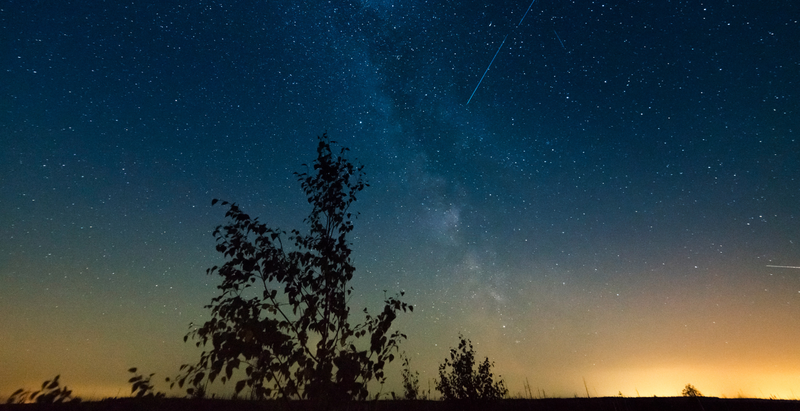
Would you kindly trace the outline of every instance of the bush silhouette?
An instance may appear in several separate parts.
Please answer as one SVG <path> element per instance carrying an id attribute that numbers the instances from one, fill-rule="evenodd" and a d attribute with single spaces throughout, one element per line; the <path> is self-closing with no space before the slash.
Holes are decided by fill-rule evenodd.
<path id="1" fill-rule="evenodd" d="M 131 394 L 138 398 L 162 398 L 166 395 L 163 393 L 154 391 L 154 386 L 151 382 L 151 378 L 156 374 L 152 373 L 147 377 L 137 373 L 137 368 L 133 367 L 127 371 L 134 374 L 128 381 L 131 385 L 132 383 Z"/>
<path id="2" fill-rule="evenodd" d="M 494 383 L 491 367 L 495 364 L 489 362 L 488 357 L 475 369 L 475 354 L 471 341 L 459 334 L 459 345 L 457 350 L 450 348 L 450 358 L 445 360 L 439 367 L 439 378 L 436 382 L 436 389 L 441 393 L 444 400 L 491 400 L 504 398 L 508 392 L 502 379 Z"/>
<path id="3" fill-rule="evenodd" d="M 221 276 L 220 293 L 205 307 L 211 310 L 211 319 L 191 331 L 184 339 L 193 338 L 198 346 L 210 347 L 195 365 L 184 364 L 175 384 L 200 387 L 203 381 L 212 382 L 219 376 L 223 383 L 232 379 L 234 370 L 244 370 L 243 377 L 235 383 L 236 395 L 247 387 L 254 398 L 312 399 L 325 403 L 368 398 L 367 383 L 373 380 L 384 383 L 384 366 L 393 360 L 400 341 L 407 337 L 398 331 L 390 333 L 390 328 L 399 311 L 412 311 L 412 307 L 399 299 L 403 294 L 385 299 L 383 310 L 374 317 L 364 308 L 365 320 L 359 324 L 351 324 L 347 301 L 353 289 L 348 284 L 355 270 L 350 258 L 351 251 L 347 236 L 353 229 L 351 206 L 359 192 L 368 186 L 364 179 L 363 166 L 355 166 L 343 157 L 347 150 L 343 148 L 338 155 L 333 153 L 326 133 L 318 141 L 316 161 L 306 172 L 294 174 L 313 209 L 304 221 L 310 228 L 306 235 L 295 229 L 288 233 L 268 226 L 244 213 L 237 205 L 222 201 L 229 222 L 215 229 L 216 249 L 227 259 L 223 266 L 209 268 L 206 274 Z"/>
<path id="4" fill-rule="evenodd" d="M 692 385 L 688 383 L 682 391 L 682 396 L 687 397 L 703 397 L 702 393 L 698 390 Z"/>
<path id="5" fill-rule="evenodd" d="M 72 397 L 72 390 L 68 390 L 66 386 L 60 387 L 59 379 L 61 375 L 57 375 L 52 380 L 48 380 L 42 383 L 40 390 L 32 392 L 24 389 L 20 389 L 14 392 L 7 400 L 7 404 L 20 404 L 33 402 L 41 404 L 79 403 L 82 400 L 78 397 Z"/>
<path id="6" fill-rule="evenodd" d="M 404 399 L 413 400 L 422 399 L 420 395 L 419 380 L 419 372 L 412 371 L 410 367 L 410 361 L 407 356 L 403 356 L 402 381 L 404 392 Z"/>

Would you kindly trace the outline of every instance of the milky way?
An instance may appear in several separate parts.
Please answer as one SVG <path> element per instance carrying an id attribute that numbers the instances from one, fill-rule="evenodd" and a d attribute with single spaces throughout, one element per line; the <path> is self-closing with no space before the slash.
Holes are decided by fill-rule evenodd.
<path id="1" fill-rule="evenodd" d="M 364 165 L 370 185 L 353 207 L 361 213 L 353 230 L 355 307 L 377 307 L 384 294 L 402 290 L 416 309 L 395 324 L 410 337 L 403 346 L 426 388 L 460 332 L 472 340 L 479 356 L 490 356 L 513 395 L 523 395 L 525 382 L 552 395 L 677 395 L 688 382 L 707 395 L 794 396 L 800 368 L 800 279 L 792 268 L 800 263 L 798 205 L 800 168 L 797 5 L 738 2 L 537 2 L 532 5 L 470 1 L 200 2 L 5 2 L 0 8 L 0 281 L 0 398 L 61 373 L 61 380 L 84 397 L 127 395 L 128 367 L 169 377 L 199 353 L 182 339 L 190 324 L 209 317 L 203 306 L 214 296 L 216 279 L 205 275 L 206 268 L 221 263 L 210 232 L 224 221 L 224 211 L 209 204 L 214 197 L 238 203 L 246 212 L 282 229 L 300 228 L 308 206 L 292 173 L 313 159 L 316 136 L 326 132 Z M 399 389 L 400 371 L 392 367 L 384 393 Z"/>

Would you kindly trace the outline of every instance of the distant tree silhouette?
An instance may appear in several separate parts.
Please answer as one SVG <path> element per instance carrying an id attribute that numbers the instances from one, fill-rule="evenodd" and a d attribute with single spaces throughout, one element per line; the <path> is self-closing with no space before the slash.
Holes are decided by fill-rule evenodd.
<path id="1" fill-rule="evenodd" d="M 73 403 L 78 403 L 82 400 L 78 397 L 72 396 L 72 391 L 68 390 L 66 386 L 60 387 L 59 379 L 61 375 L 57 375 L 51 380 L 47 380 L 41 384 L 41 389 L 33 392 L 23 389 L 19 389 L 13 393 L 7 400 L 7 404 L 20 404 L 27 403 L 50 404 Z"/>
<path id="2" fill-rule="evenodd" d="M 435 388 L 441 393 L 444 400 L 485 400 L 502 399 L 507 395 L 508 391 L 505 387 L 502 379 L 495 383 L 491 369 L 495 364 L 490 362 L 487 356 L 475 371 L 475 353 L 471 341 L 459 334 L 459 344 L 458 349 L 450 349 L 450 358 L 445 360 L 439 367 L 439 378 L 436 382 Z"/>
<path id="3" fill-rule="evenodd" d="M 215 229 L 216 248 L 227 260 L 222 266 L 209 268 L 206 273 L 221 276 L 220 293 L 205 307 L 211 309 L 212 317 L 201 326 L 193 328 L 184 339 L 193 338 L 198 346 L 210 347 L 195 365 L 185 364 L 174 383 L 199 387 L 203 381 L 212 382 L 219 376 L 223 383 L 234 378 L 234 370 L 243 370 L 243 377 L 235 383 L 236 395 L 247 386 L 254 398 L 310 399 L 330 403 L 368 397 L 367 383 L 374 380 L 384 383 L 384 366 L 393 360 L 400 341 L 407 337 L 398 331 L 389 331 L 399 311 L 413 311 L 413 307 L 398 299 L 404 294 L 386 298 L 381 313 L 374 317 L 364 308 L 365 320 L 359 324 L 351 324 L 348 302 L 352 289 L 348 284 L 355 270 L 350 257 L 351 251 L 347 236 L 353 229 L 352 215 L 349 209 L 359 192 L 369 185 L 364 180 L 363 166 L 355 166 L 344 158 L 347 148 L 334 155 L 327 134 L 319 138 L 316 158 L 310 170 L 294 174 L 313 209 L 304 221 L 310 226 L 307 235 L 295 229 L 288 233 L 268 226 L 244 213 L 237 205 L 222 201 L 229 222 Z"/>
<path id="4" fill-rule="evenodd" d="M 682 391 L 682 396 L 687 397 L 703 397 L 702 393 L 698 390 L 692 385 L 688 383 Z"/>

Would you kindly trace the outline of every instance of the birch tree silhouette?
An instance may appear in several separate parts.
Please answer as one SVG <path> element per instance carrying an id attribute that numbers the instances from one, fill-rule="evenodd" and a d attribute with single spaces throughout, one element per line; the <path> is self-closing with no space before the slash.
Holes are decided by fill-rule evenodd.
<path id="1" fill-rule="evenodd" d="M 219 276 L 223 281 L 218 287 L 220 293 L 205 307 L 211 310 L 211 319 L 188 333 L 184 340 L 191 338 L 206 349 L 196 364 L 184 364 L 174 384 L 187 385 L 189 394 L 219 377 L 223 383 L 241 377 L 235 384 L 236 394 L 248 387 L 255 398 L 310 399 L 327 403 L 367 398 L 369 381 L 385 382 L 385 365 L 394 360 L 394 352 L 405 335 L 390 329 L 399 312 L 414 311 L 412 306 L 400 300 L 403 293 L 385 299 L 382 311 L 374 317 L 364 308 L 364 321 L 353 325 L 348 300 L 353 288 L 348 285 L 355 272 L 347 236 L 353 229 L 351 207 L 360 191 L 367 187 L 362 166 L 356 166 L 345 158 L 346 148 L 335 154 L 326 133 L 319 138 L 316 161 L 303 172 L 294 174 L 313 209 L 305 221 L 309 229 L 306 234 L 294 229 L 288 232 L 270 227 L 245 213 L 235 204 L 222 201 L 220 205 L 228 207 L 226 224 L 217 227 L 213 234 L 217 242 L 216 248 L 227 260 L 222 266 L 209 268 L 206 274 Z"/>

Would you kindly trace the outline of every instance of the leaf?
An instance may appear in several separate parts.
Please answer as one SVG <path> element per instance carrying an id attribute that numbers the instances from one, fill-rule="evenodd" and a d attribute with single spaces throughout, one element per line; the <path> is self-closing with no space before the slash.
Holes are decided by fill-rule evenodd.
<path id="1" fill-rule="evenodd" d="M 201 372 L 194 376 L 193 385 L 198 386 L 205 376 L 205 372 Z"/>
<path id="2" fill-rule="evenodd" d="M 48 389 L 54 389 L 58 387 L 59 386 L 59 382 L 58 382 L 60 375 L 57 375 L 48 387 Z"/>
<path id="3" fill-rule="evenodd" d="M 242 391 L 247 381 L 245 380 L 241 380 L 237 382 L 235 386 L 235 391 L 237 394 Z"/>
<path id="4" fill-rule="evenodd" d="M 229 378 L 230 378 L 234 369 L 237 369 L 239 365 L 239 361 L 240 360 L 236 359 L 229 362 L 228 363 L 226 367 L 225 373 L 228 379 Z"/>

